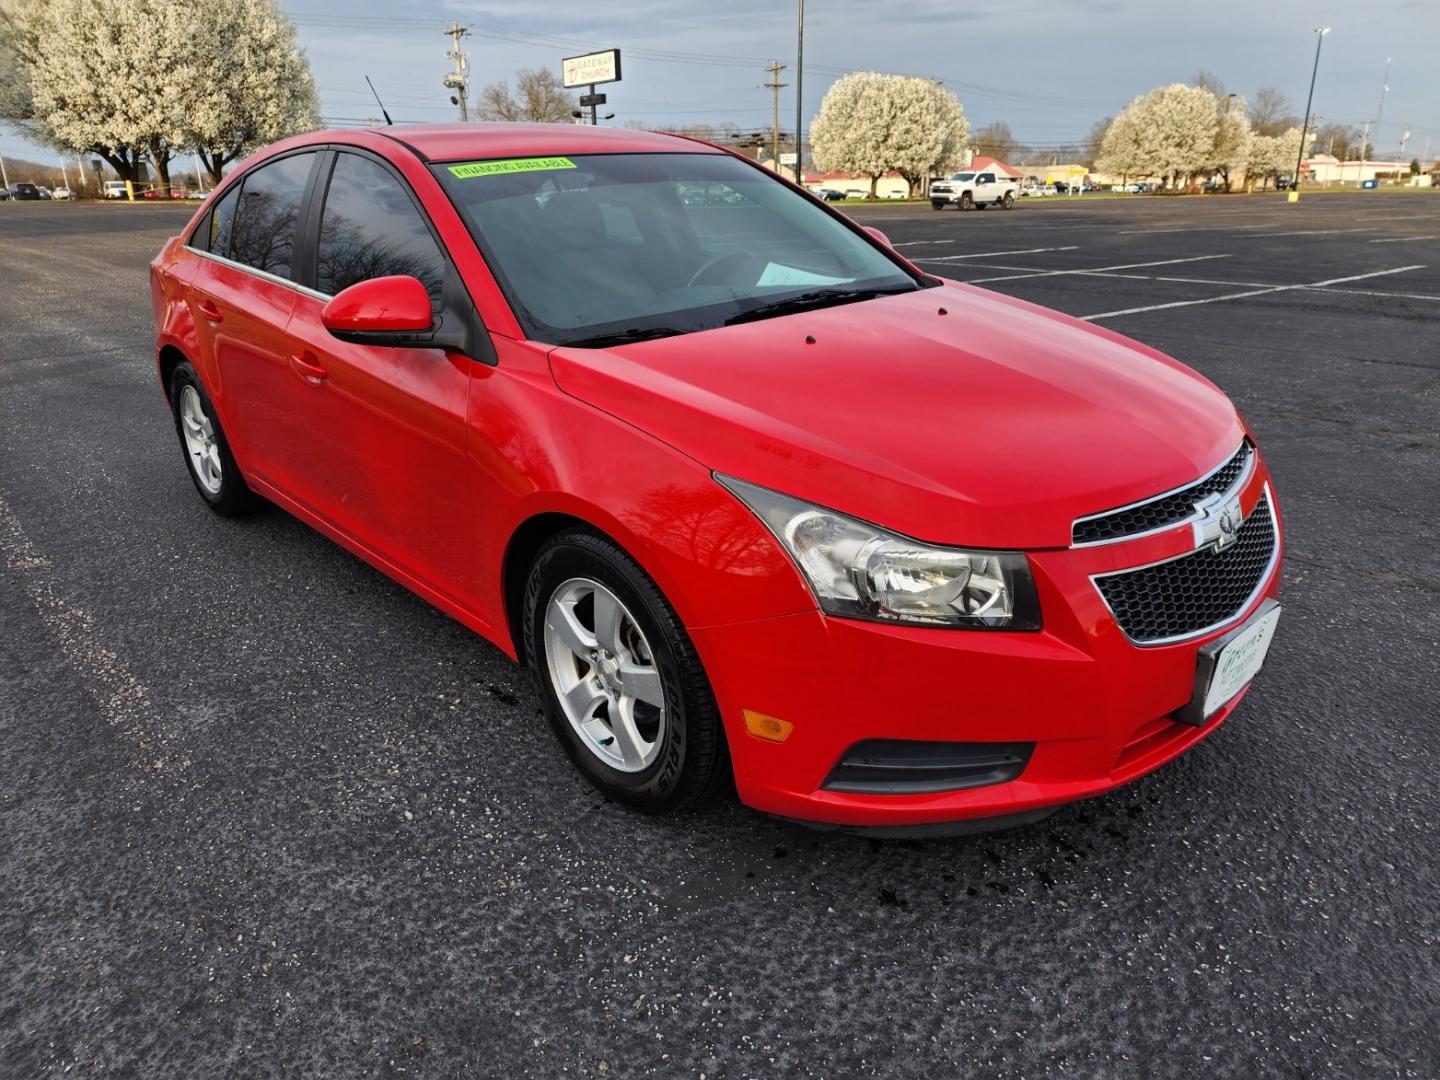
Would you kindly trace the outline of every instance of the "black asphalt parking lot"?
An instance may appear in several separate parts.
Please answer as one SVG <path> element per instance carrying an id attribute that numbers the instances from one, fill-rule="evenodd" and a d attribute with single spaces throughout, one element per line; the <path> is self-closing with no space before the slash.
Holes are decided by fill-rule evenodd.
<path id="1" fill-rule="evenodd" d="M 1091 318 L 1192 364 L 1233 396 L 1268 454 L 1288 528 L 1283 621 L 1266 669 L 1248 700 L 1214 737 L 1153 775 L 1024 830 L 966 839 L 890 842 L 810 832 L 721 801 L 670 820 L 647 819 L 602 802 L 562 757 L 524 677 L 496 650 L 279 510 L 226 522 L 205 509 L 188 481 L 154 373 L 146 263 L 190 211 L 166 206 L 0 204 L 0 1068 L 0 1076 L 237 1077 L 241 1076 L 1080 1077 L 1434 1077 L 1440 1074 L 1440 536 L 1440 194 L 1076 200 L 966 213 L 884 203 L 854 210 L 926 269 Z"/>

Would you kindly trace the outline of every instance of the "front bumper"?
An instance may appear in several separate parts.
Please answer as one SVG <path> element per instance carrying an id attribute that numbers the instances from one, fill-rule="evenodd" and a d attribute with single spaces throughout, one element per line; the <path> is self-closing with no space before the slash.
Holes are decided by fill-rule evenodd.
<path id="1" fill-rule="evenodd" d="M 1159 646 L 1137 646 L 1124 636 L 1091 580 L 1092 575 L 1147 564 L 1194 549 L 1189 526 L 1113 545 L 1029 553 L 1045 623 L 1039 632 L 991 632 L 908 627 L 829 617 L 815 611 L 766 620 L 691 630 L 725 718 L 739 795 L 748 806 L 785 817 L 837 826 L 903 828 L 994 817 L 1023 820 L 1047 808 L 1101 794 L 1153 770 L 1207 737 L 1235 711 L 1245 691 L 1197 727 L 1174 718 L 1193 695 L 1198 651 L 1248 618 L 1278 590 L 1281 536 L 1277 506 L 1277 557 L 1259 591 L 1235 617 L 1201 637 Z M 856 743 L 875 739 L 1035 745 L 1016 779 L 966 789 L 919 794 L 868 794 L 831 790 L 825 786 L 837 764 Z M 747 709 L 785 720 L 794 728 L 782 744 L 758 739 L 747 732 L 742 713 Z M 1248 513 L 1269 479 L 1262 466 L 1246 489 Z"/>

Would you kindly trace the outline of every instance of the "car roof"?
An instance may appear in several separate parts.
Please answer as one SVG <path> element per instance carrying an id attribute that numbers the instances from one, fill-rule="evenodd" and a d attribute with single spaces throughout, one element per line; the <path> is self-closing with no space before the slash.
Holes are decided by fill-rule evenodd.
<path id="1" fill-rule="evenodd" d="M 401 142 L 431 161 L 456 161 L 474 159 L 597 153 L 718 153 L 722 151 L 705 143 L 683 137 L 639 130 L 571 124 L 513 123 L 470 123 L 466 124 L 436 124 L 390 125 L 368 130 Z M 310 136 L 327 135 L 334 141 L 343 142 L 352 131 L 316 133 Z"/>

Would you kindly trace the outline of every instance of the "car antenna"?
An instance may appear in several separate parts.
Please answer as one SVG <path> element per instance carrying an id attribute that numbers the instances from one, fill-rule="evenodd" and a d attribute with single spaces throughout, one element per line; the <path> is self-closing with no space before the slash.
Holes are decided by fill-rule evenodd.
<path id="1" fill-rule="evenodd" d="M 371 81 L 369 75 L 364 75 L 366 81 L 375 97 L 387 125 L 393 126 L 393 122 L 381 100 Z"/>

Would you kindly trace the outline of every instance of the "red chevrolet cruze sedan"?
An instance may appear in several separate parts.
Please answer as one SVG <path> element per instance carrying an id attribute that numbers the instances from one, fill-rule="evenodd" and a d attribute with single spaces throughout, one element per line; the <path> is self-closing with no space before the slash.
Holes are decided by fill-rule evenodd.
<path id="1" fill-rule="evenodd" d="M 464 125 L 314 133 L 272 145 L 235 171 L 152 263 L 158 369 L 195 488 L 219 514 L 240 514 L 261 496 L 298 516 L 527 664 L 558 739 L 582 774 L 613 799 L 656 812 L 694 801 L 732 773 L 741 799 L 757 809 L 814 823 L 905 832 L 1019 824 L 1142 775 L 1203 739 L 1235 709 L 1262 663 L 1277 621 L 1280 520 L 1267 469 L 1243 420 L 1215 385 L 1152 349 L 1057 313 L 920 272 L 884 240 L 750 161 L 703 143 L 658 134 L 570 126 Z"/>

